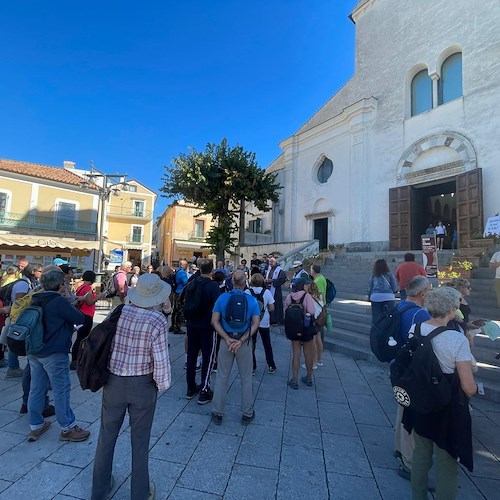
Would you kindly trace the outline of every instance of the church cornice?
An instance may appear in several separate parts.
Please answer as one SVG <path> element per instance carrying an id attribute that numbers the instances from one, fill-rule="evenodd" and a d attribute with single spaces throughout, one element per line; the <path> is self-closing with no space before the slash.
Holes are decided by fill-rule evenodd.
<path id="1" fill-rule="evenodd" d="M 370 8 L 379 0 L 360 0 L 350 15 L 348 16 L 351 21 L 355 24 L 356 24 L 358 19 Z"/>

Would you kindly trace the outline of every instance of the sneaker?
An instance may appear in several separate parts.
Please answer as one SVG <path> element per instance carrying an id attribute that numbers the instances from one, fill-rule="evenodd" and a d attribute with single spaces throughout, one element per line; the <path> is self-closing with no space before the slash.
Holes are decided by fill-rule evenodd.
<path id="1" fill-rule="evenodd" d="M 156 489 L 155 483 L 152 481 L 150 481 L 149 485 L 149 489 L 150 491 L 148 496 L 148 500 L 153 500 L 155 499 Z"/>
<path id="2" fill-rule="evenodd" d="M 53 405 L 49 405 L 43 410 L 42 415 L 45 418 L 56 415 L 55 414 L 55 408 Z"/>
<path id="3" fill-rule="evenodd" d="M 71 371 L 75 371 L 77 369 L 77 365 L 76 361 L 74 361 L 70 363 L 70 369 Z"/>
<path id="4" fill-rule="evenodd" d="M 9 378 L 22 377 L 24 371 L 21 369 L 20 368 L 14 369 L 9 368 L 6 373 L 5 378 Z"/>
<path id="5" fill-rule="evenodd" d="M 201 389 L 201 385 L 197 385 L 195 389 L 188 389 L 186 395 L 186 399 L 190 400 L 199 393 L 200 393 Z"/>
<path id="6" fill-rule="evenodd" d="M 213 398 L 213 392 L 210 388 L 206 390 L 201 392 L 199 397 L 198 399 L 198 403 L 199 405 L 203 405 L 209 403 Z"/>
<path id="7" fill-rule="evenodd" d="M 319 366 L 315 363 L 312 368 L 314 369 L 312 370 L 316 370 L 318 367 Z M 304 369 L 307 369 L 305 363 L 300 366 Z"/>
<path id="8" fill-rule="evenodd" d="M 308 386 L 312 386 L 313 384 L 313 383 L 312 379 L 308 378 L 307 376 L 303 376 L 301 379 L 301 380 L 304 384 Z"/>
<path id="9" fill-rule="evenodd" d="M 322 361 L 318 361 L 314 364 L 318 367 L 320 367 L 324 366 L 324 363 Z"/>
<path id="10" fill-rule="evenodd" d="M 28 442 L 34 442 L 38 440 L 42 434 L 46 432 L 49 428 L 51 426 L 51 422 L 49 421 L 45 421 L 42 427 L 36 430 L 33 430 L 29 433 L 28 438 Z"/>
<path id="11" fill-rule="evenodd" d="M 83 430 L 79 426 L 75 426 L 70 429 L 66 431 L 61 431 L 60 438 L 61 441 L 79 442 L 84 441 L 90 436 L 90 431 Z"/>
<path id="12" fill-rule="evenodd" d="M 28 412 L 27 404 L 22 404 L 20 409 L 20 413 L 23 414 L 29 413 Z"/>
<path id="13" fill-rule="evenodd" d="M 253 421 L 255 417 L 255 412 L 256 411 L 252 410 L 252 415 L 250 416 L 243 415 L 242 418 L 242 425 L 247 425 Z"/>
<path id="14" fill-rule="evenodd" d="M 299 389 L 298 388 L 298 384 L 296 380 L 292 378 L 287 382 L 288 386 L 295 390 Z"/>
<path id="15" fill-rule="evenodd" d="M 220 425 L 222 424 L 223 416 L 218 414 L 212 413 L 212 422 L 216 425 Z"/>
<path id="16" fill-rule="evenodd" d="M 274 374 L 276 371 L 276 367 L 269 367 L 268 372 L 270 374 Z"/>

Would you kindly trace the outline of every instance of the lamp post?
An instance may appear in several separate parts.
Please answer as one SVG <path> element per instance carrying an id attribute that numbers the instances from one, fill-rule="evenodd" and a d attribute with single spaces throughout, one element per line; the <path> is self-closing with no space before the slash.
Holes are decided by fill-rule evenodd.
<path id="1" fill-rule="evenodd" d="M 118 197 L 121 191 L 128 191 L 128 185 L 126 181 L 127 174 L 106 174 L 96 171 L 93 166 L 93 162 L 91 162 L 91 168 L 90 173 L 84 175 L 84 180 L 81 187 L 92 188 L 97 190 L 99 197 L 99 207 L 98 211 L 99 225 L 98 237 L 99 245 L 99 254 L 97 266 L 97 273 L 101 273 L 104 254 L 103 250 L 104 242 L 103 238 L 105 213 L 106 202 L 109 200 L 111 193 Z M 102 187 L 95 181 L 98 179 L 102 179 Z"/>

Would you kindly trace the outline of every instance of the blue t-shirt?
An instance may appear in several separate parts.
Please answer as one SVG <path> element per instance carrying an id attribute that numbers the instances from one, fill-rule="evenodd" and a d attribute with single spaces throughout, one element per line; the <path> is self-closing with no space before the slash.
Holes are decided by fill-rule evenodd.
<path id="1" fill-rule="evenodd" d="M 409 309 L 402 314 L 401 315 L 401 335 L 404 341 L 406 342 L 408 338 L 408 333 L 412 325 L 418 323 L 422 323 L 432 318 L 426 309 L 422 308 L 416 304 L 408 301 L 401 301 L 398 305 L 398 311 L 405 307 L 411 305 L 416 306 Z"/>
<path id="2" fill-rule="evenodd" d="M 221 316 L 221 322 L 223 329 L 227 332 L 231 332 L 231 329 L 225 320 L 225 312 L 228 301 L 232 294 L 241 294 L 245 296 L 247 300 L 248 305 L 247 314 L 247 318 L 248 328 L 250 327 L 251 321 L 252 316 L 260 316 L 260 309 L 257 300 L 252 296 L 248 295 L 242 290 L 237 290 L 235 289 L 230 292 L 223 293 L 217 300 L 214 306 L 213 312 L 218 312 Z"/>
<path id="3" fill-rule="evenodd" d="M 180 294 L 187 283 L 188 281 L 188 276 L 186 271 L 182 268 L 181 268 L 176 272 L 175 279 L 177 285 L 175 290 L 175 294 L 176 293 Z"/>

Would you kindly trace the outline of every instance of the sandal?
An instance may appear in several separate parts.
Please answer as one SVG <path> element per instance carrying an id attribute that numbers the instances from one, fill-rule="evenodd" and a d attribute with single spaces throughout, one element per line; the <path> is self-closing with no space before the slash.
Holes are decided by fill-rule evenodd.
<path id="1" fill-rule="evenodd" d="M 298 382 L 294 379 L 293 378 L 288 381 L 288 386 L 292 388 L 293 389 L 297 390 L 298 388 Z"/>
<path id="2" fill-rule="evenodd" d="M 312 386 L 313 384 L 312 379 L 308 378 L 307 376 L 303 376 L 301 379 L 301 380 L 304 384 L 308 386 Z"/>

